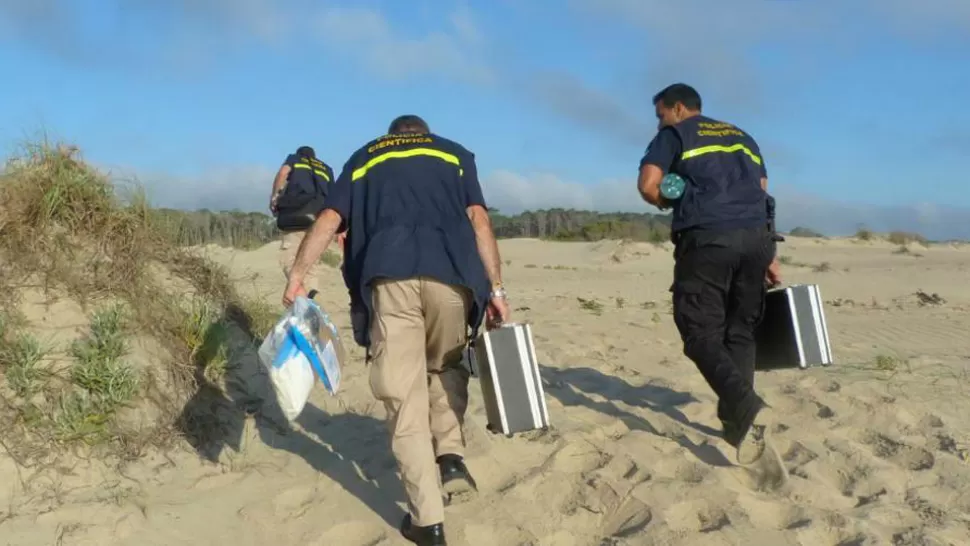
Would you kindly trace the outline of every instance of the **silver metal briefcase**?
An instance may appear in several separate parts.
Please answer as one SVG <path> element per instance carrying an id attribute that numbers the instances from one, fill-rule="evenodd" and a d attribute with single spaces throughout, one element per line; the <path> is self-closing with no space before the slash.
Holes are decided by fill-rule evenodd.
<path id="1" fill-rule="evenodd" d="M 531 325 L 511 323 L 480 334 L 473 344 L 473 353 L 468 363 L 473 375 L 479 376 L 488 422 L 487 429 L 494 433 L 500 433 L 510 437 L 516 433 L 539 429 L 549 429 L 549 417 L 532 335 Z"/>
<path id="2" fill-rule="evenodd" d="M 834 363 L 824 309 L 824 303 L 817 284 L 794 285 L 768 290 L 762 322 L 756 332 L 756 370 L 791 369 L 795 368 L 804 369 L 817 366 L 828 366 Z"/>

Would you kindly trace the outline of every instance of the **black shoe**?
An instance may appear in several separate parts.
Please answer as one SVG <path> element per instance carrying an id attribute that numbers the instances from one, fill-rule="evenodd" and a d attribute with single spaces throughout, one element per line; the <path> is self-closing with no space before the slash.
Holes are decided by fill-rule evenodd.
<path id="1" fill-rule="evenodd" d="M 722 423 L 723 438 L 734 448 L 738 448 L 745 439 L 750 431 L 753 423 L 760 412 L 767 407 L 766 403 L 759 397 L 756 394 L 748 403 L 737 420 L 729 420 L 721 419 Z"/>
<path id="2" fill-rule="evenodd" d="M 403 537 L 413 543 L 419 546 L 447 546 L 444 531 L 443 523 L 422 527 L 413 525 L 411 515 L 407 514 L 404 518 L 401 524 L 400 531 Z"/>
<path id="3" fill-rule="evenodd" d="M 464 463 L 463 458 L 457 455 L 451 454 L 447 454 L 438 457 L 436 461 L 439 467 L 443 492 L 450 497 L 467 493 L 477 490 L 477 485 Z"/>
<path id="4" fill-rule="evenodd" d="M 722 437 L 731 445 L 735 447 L 740 444 L 741 436 L 736 425 L 732 422 L 727 420 L 721 420 L 722 428 Z"/>

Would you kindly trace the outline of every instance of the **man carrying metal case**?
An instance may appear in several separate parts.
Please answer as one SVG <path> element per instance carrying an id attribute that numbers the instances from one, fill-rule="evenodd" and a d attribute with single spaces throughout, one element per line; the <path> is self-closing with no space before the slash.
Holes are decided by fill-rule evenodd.
<path id="1" fill-rule="evenodd" d="M 758 463 L 763 487 L 779 486 L 788 478 L 785 468 L 768 437 L 770 426 L 764 401 L 755 390 L 755 330 L 763 314 L 766 285 L 780 282 L 773 230 L 769 228 L 766 168 L 756 141 L 736 126 L 701 115 L 701 98 L 691 86 L 675 83 L 653 97 L 659 128 L 640 163 L 638 189 L 645 200 L 661 209 L 673 207 L 672 238 L 676 246 L 673 292 L 674 318 L 684 344 L 684 354 L 693 361 L 719 399 L 717 412 L 726 442 L 737 449 L 738 463 L 747 466 Z M 671 204 L 660 193 L 660 183 L 667 173 L 676 173 L 687 183 L 681 196 Z"/>
<path id="2" fill-rule="evenodd" d="M 431 133 L 423 119 L 408 115 L 393 120 L 387 134 L 364 145 L 345 164 L 324 209 L 301 246 L 283 300 L 288 305 L 302 290 L 303 275 L 325 250 L 336 233 L 346 230 L 344 276 L 350 290 L 355 341 L 369 349 L 371 391 L 385 406 L 392 435 L 392 448 L 402 475 L 410 509 L 401 526 L 402 536 L 421 546 L 445 546 L 442 488 L 449 493 L 475 488 L 463 459 L 464 441 L 462 426 L 468 400 L 469 373 L 460 363 L 470 333 L 476 336 L 486 314 L 491 322 L 508 322 L 509 311 L 501 281 L 499 254 L 479 182 L 473 154 L 458 143 Z"/>

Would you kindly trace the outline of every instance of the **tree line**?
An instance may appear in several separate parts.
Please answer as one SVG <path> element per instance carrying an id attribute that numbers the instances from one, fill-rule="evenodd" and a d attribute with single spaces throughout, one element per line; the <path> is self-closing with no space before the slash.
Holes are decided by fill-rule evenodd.
<path id="1" fill-rule="evenodd" d="M 495 209 L 490 213 L 497 238 L 535 238 L 563 241 L 594 241 L 606 239 L 621 239 L 661 243 L 669 239 L 670 227 L 669 216 L 644 213 L 606 213 L 584 210 L 560 209 L 546 209 L 507 215 Z M 211 244 L 246 249 L 256 248 L 278 239 L 279 233 L 271 216 L 257 212 L 196 210 L 190 211 L 163 208 L 152 210 L 154 222 L 179 245 L 192 246 Z"/>

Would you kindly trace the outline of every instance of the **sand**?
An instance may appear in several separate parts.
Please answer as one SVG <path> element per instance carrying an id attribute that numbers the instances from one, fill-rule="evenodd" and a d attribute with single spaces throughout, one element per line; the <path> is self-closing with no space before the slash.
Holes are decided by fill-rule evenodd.
<path id="1" fill-rule="evenodd" d="M 723 545 L 957 545 L 970 543 L 970 307 L 970 247 L 943 245 L 897 253 L 889 243 L 789 238 L 779 252 L 795 263 L 782 270 L 788 283 L 818 282 L 825 299 L 836 364 L 830 368 L 759 373 L 758 388 L 780 417 L 773 436 L 791 475 L 788 489 L 779 493 L 754 492 L 718 434 L 714 397 L 694 367 L 683 355 L 668 305 L 672 263 L 669 247 L 615 242 L 570 243 L 511 240 L 500 243 L 515 319 L 532 321 L 554 429 L 510 438 L 487 434 L 479 384 L 473 379 L 467 424 L 468 464 L 481 489 L 478 496 L 446 509 L 449 544 L 478 546 Z M 320 386 L 292 431 L 264 419 L 240 419 L 237 433 L 210 463 L 189 448 L 166 454 L 149 454 L 128 464 L 122 474 L 87 460 L 38 480 L 0 454 L 0 544 L 8 545 L 404 545 L 396 530 L 405 505 L 378 404 L 371 398 L 361 351 L 353 344 L 340 395 L 331 398 Z M 243 289 L 277 303 L 284 283 L 277 265 L 278 244 L 247 252 L 205 248 L 210 257 L 230 267 Z M 322 299 L 350 341 L 345 292 L 338 271 L 325 268 Z M 254 367 L 234 372 L 260 396 L 266 395 L 265 378 Z M 940 304 L 921 304 L 918 289 L 944 297 Z M 37 309 L 31 318 L 40 323 L 53 312 Z"/>

